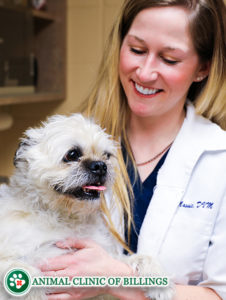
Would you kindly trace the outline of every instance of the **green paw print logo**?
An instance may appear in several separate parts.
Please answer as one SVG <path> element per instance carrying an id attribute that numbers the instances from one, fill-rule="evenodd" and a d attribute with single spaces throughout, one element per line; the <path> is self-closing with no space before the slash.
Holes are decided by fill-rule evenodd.
<path id="1" fill-rule="evenodd" d="M 31 287 L 31 278 L 28 272 L 23 269 L 12 269 L 5 275 L 4 284 L 4 286 L 7 292 L 12 295 L 15 296 L 20 296 L 24 295 L 28 293 Z"/>

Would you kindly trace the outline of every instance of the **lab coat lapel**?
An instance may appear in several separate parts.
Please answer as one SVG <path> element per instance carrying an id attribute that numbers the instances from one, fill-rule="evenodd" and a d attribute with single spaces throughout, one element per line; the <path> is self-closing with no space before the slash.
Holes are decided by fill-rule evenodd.
<path id="1" fill-rule="evenodd" d="M 206 132 L 206 125 L 210 124 L 210 129 L 216 130 L 216 126 L 205 119 L 195 114 L 194 106 L 188 104 L 186 117 L 181 129 L 171 148 L 163 165 L 158 174 L 156 187 L 141 228 L 138 243 L 138 253 L 147 254 L 157 256 L 166 235 L 171 222 L 178 208 L 183 196 L 190 178 L 193 169 L 202 153 L 206 150 L 215 150 L 215 148 L 219 149 L 219 145 L 223 141 L 213 141 L 213 143 L 209 142 L 208 137 L 203 137 Z"/>
<path id="2" fill-rule="evenodd" d="M 157 182 L 153 195 L 141 228 L 138 245 L 138 252 L 145 254 L 152 254 L 153 256 L 157 256 L 171 221 L 175 213 L 182 198 L 192 170 L 192 166 L 191 159 L 188 164 L 185 160 L 178 162 L 181 157 L 180 148 L 180 141 L 177 141 L 170 150 L 163 166 L 158 173 Z"/>

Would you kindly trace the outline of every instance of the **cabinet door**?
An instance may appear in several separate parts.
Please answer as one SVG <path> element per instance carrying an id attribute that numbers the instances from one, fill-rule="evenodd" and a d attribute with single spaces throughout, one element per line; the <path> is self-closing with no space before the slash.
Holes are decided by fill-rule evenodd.
<path id="1" fill-rule="evenodd" d="M 32 50 L 33 28 L 33 23 L 32 16 L 27 11 L 0 9 L 0 78 L 0 87 L 11 88 L 15 87 L 30 86 L 34 85 L 33 58 Z M 1 88 L 0 93 L 1 95 Z"/>

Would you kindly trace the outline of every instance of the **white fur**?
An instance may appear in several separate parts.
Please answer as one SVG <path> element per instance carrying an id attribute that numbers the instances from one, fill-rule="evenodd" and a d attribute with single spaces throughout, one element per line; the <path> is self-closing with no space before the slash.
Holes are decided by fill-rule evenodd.
<path id="1" fill-rule="evenodd" d="M 16 169 L 14 174 L 10 179 L 10 184 L 0 186 L 0 239 L 1 243 L 0 252 L 0 279 L 2 284 L 4 276 L 9 269 L 21 267 L 27 269 L 33 277 L 41 274 L 37 266 L 51 257 L 64 253 L 69 250 L 63 250 L 53 246 L 55 242 L 69 237 L 84 238 L 91 238 L 113 255 L 119 257 L 117 252 L 118 244 L 105 225 L 100 207 L 100 199 L 90 200 L 81 200 L 64 193 L 71 189 L 87 185 L 90 180 L 90 176 L 84 167 L 84 163 L 88 160 L 95 161 L 102 161 L 107 165 L 106 186 L 110 190 L 114 180 L 114 175 L 117 171 L 116 145 L 111 139 L 98 125 L 78 114 L 74 114 L 68 117 L 57 115 L 50 118 L 39 128 L 32 128 L 27 130 L 15 158 Z M 129 256 L 121 256 L 121 259 L 128 263 L 142 276 L 163 275 L 161 269 L 154 260 L 146 256 L 135 255 Z M 168 288 L 151 288 L 146 290 L 147 295 L 158 300 L 170 300 L 173 293 L 172 283 Z M 83 150 L 80 160 L 65 163 L 63 159 L 66 153 L 74 147 L 78 147 Z M 22 299 L 30 300 L 46 300 L 45 290 L 32 288 L 29 294 Z M 11 298 L 0 285 L 0 300 L 7 300 Z M 56 186 L 60 187 L 62 193 L 57 192 L 54 188 Z M 111 154 L 110 158 L 106 156 L 106 152 Z"/>

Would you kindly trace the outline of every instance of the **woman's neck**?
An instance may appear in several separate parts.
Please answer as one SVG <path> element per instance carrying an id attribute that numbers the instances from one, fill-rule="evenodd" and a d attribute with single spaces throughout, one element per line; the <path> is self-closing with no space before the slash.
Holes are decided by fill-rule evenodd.
<path id="1" fill-rule="evenodd" d="M 157 156 L 157 159 L 155 159 L 149 163 L 137 167 L 140 177 L 143 182 L 154 169 L 158 162 L 164 154 L 164 149 L 168 149 L 168 147 L 175 139 L 183 123 L 185 116 L 185 110 L 181 109 L 180 113 L 176 114 L 171 114 L 163 115 L 157 118 L 140 118 L 136 116 L 132 115 L 131 116 L 127 132 L 128 137 L 135 161 L 138 165 L 148 161 Z"/>
<path id="2" fill-rule="evenodd" d="M 142 145 L 144 143 L 147 145 L 151 145 L 154 149 L 156 145 L 158 149 L 158 144 L 163 144 L 163 146 L 168 142 L 173 141 L 178 133 L 183 123 L 185 116 L 185 111 L 184 109 L 178 114 L 167 114 L 155 117 L 144 118 L 131 114 L 130 119 L 129 125 L 127 129 L 128 138 L 131 144 L 138 144 Z"/>

